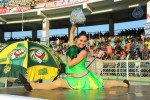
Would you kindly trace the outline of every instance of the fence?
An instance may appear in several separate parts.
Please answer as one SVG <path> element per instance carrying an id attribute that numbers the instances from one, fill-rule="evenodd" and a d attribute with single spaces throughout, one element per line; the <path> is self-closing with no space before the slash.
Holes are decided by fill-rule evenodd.
<path id="1" fill-rule="evenodd" d="M 101 77 L 105 80 L 115 80 L 113 79 L 117 80 L 124 81 L 122 80 L 127 79 L 133 84 L 149 84 L 150 86 L 150 60 L 106 60 L 96 59 L 95 62 L 93 62 L 89 68 L 89 70 L 93 71 L 96 74 Z M 89 58 L 87 64 L 88 65 L 94 58 Z"/>

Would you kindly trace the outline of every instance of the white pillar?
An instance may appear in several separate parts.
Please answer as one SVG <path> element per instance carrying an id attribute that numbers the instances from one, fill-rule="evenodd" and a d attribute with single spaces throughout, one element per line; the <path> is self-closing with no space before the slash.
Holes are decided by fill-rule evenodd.
<path id="1" fill-rule="evenodd" d="M 145 32 L 146 37 L 150 37 L 150 1 L 148 1 L 147 4 L 147 22 L 144 26 Z"/>
<path id="2" fill-rule="evenodd" d="M 43 21 L 42 30 L 42 39 L 43 43 L 45 41 L 46 42 L 48 42 L 45 44 L 49 46 L 49 24 L 50 26 L 49 21 L 46 17 Z M 44 41 L 43 41 L 43 40 L 44 40 Z"/>
<path id="3" fill-rule="evenodd" d="M 149 23 L 150 21 L 150 1 L 148 1 L 147 4 L 147 23 Z"/>

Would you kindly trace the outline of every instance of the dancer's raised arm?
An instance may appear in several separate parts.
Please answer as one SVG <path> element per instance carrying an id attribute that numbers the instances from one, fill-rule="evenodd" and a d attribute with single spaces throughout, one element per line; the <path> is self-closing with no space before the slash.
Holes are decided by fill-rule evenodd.
<path id="1" fill-rule="evenodd" d="M 71 27 L 70 33 L 69 42 L 70 46 L 74 45 L 74 35 L 76 28 L 75 24 L 74 26 L 73 24 Z"/>

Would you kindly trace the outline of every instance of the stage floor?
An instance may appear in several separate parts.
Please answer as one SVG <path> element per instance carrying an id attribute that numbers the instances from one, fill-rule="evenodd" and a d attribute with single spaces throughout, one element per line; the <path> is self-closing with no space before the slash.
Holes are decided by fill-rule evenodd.
<path id="1" fill-rule="evenodd" d="M 72 90 L 64 89 L 46 90 L 32 90 L 31 92 L 27 92 L 23 87 L 12 88 L 0 89 L 0 94 L 7 94 L 12 95 L 23 96 L 35 98 L 40 98 L 50 100 L 101 100 L 99 99 L 106 100 L 149 100 L 150 98 L 150 85 L 131 85 L 129 89 L 125 88 L 121 88 L 121 87 L 107 89 L 89 90 Z M 12 98 L 11 100 L 13 100 Z"/>

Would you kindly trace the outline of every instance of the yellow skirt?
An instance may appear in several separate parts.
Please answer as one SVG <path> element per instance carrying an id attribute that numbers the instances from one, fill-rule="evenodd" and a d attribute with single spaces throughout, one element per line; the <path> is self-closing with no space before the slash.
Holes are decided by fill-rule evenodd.
<path id="1" fill-rule="evenodd" d="M 81 77 L 76 78 L 78 77 L 76 77 L 68 76 L 64 78 L 66 81 L 68 85 L 71 89 L 96 89 L 103 88 L 104 87 L 104 83 L 103 79 L 97 76 L 92 72 L 88 72 L 87 74 Z"/>

